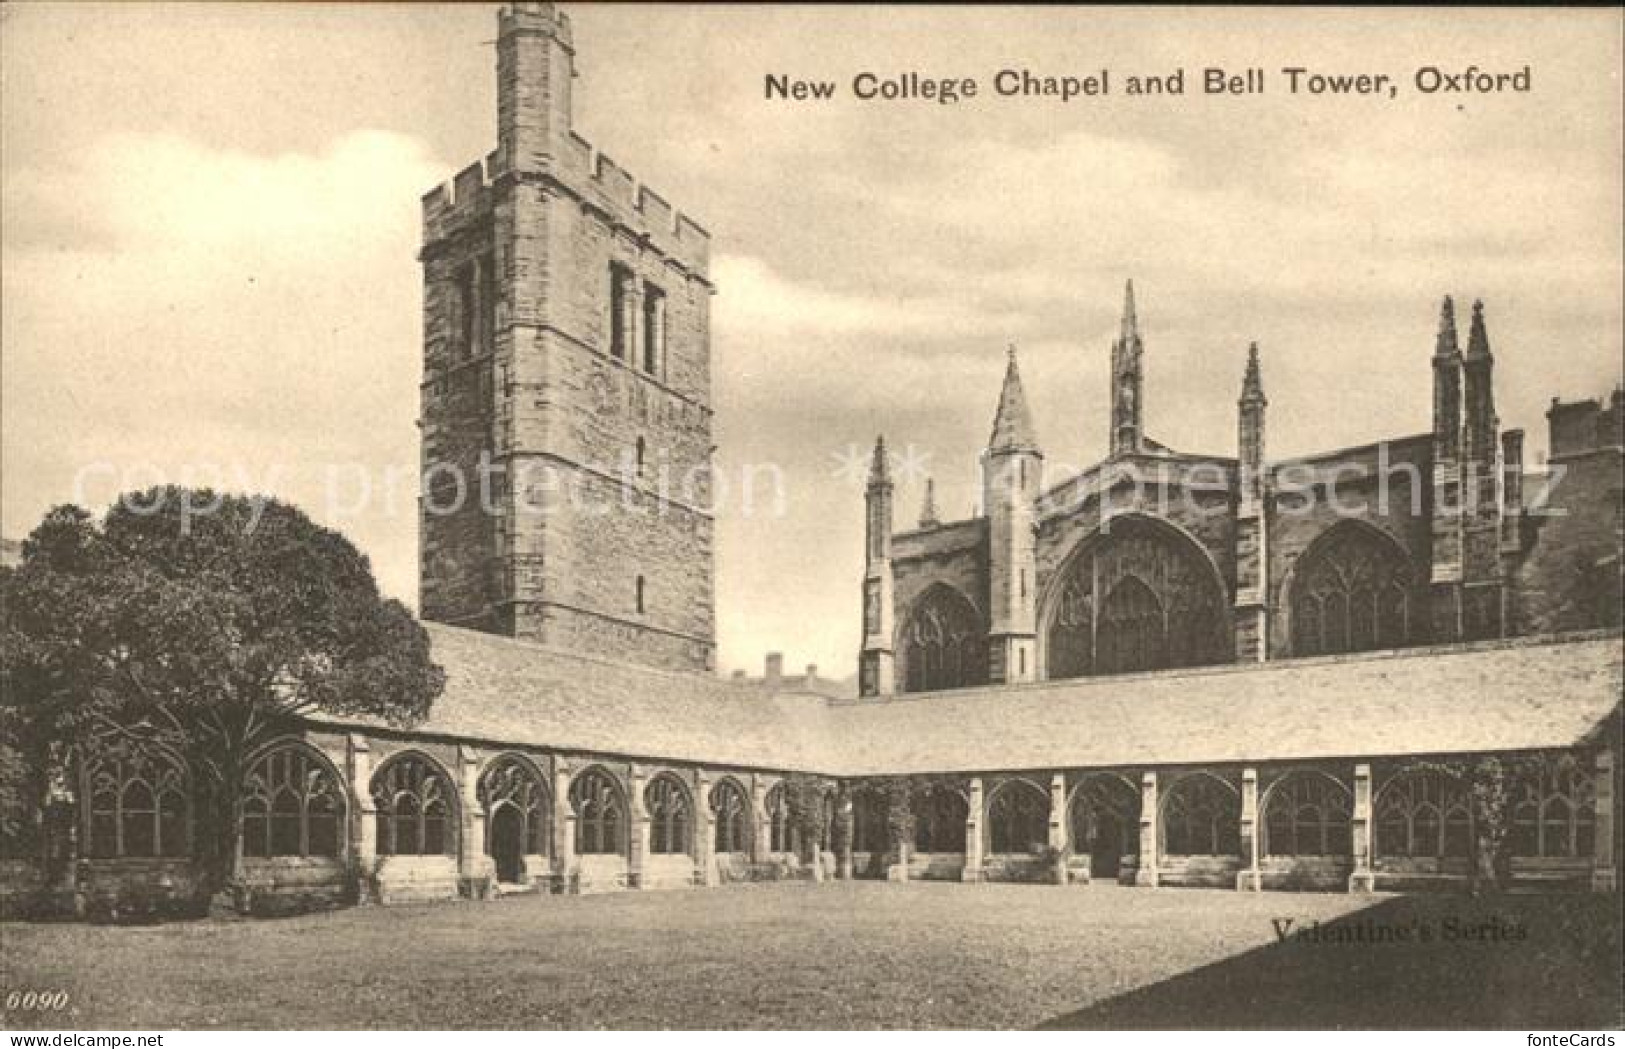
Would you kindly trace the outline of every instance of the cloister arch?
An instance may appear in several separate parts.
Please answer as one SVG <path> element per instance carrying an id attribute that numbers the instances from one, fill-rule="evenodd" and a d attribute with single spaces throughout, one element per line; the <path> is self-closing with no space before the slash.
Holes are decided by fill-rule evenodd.
<path id="1" fill-rule="evenodd" d="M 649 850 L 652 855 L 686 855 L 692 853 L 695 818 L 694 801 L 688 786 L 677 776 L 667 771 L 651 777 L 644 789 L 644 808 L 649 821 Z"/>
<path id="2" fill-rule="evenodd" d="M 735 854 L 749 854 L 752 847 L 753 822 L 749 794 L 738 780 L 729 775 L 719 779 L 712 787 L 709 800 L 713 821 L 714 850 L 718 855 Z"/>
<path id="3" fill-rule="evenodd" d="M 1068 830 L 1070 845 L 1074 854 L 1087 857 L 1092 879 L 1114 879 L 1118 877 L 1126 863 L 1131 865 L 1138 853 L 1140 792 L 1126 777 L 1113 773 L 1093 773 L 1085 776 L 1074 786 L 1068 798 Z"/>
<path id="4" fill-rule="evenodd" d="M 1005 780 L 992 791 L 987 800 L 987 852 L 992 855 L 1030 855 L 1043 850 L 1048 845 L 1049 793 L 1031 780 L 1019 777 Z"/>
<path id="5" fill-rule="evenodd" d="M 340 772 L 324 754 L 301 739 L 282 738 L 267 743 L 249 759 L 243 785 L 243 855 L 252 858 L 294 857 L 338 859 L 343 855 L 347 836 L 348 793 Z"/>
<path id="6" fill-rule="evenodd" d="M 1287 773 L 1276 780 L 1267 788 L 1260 800 L 1262 832 L 1260 846 L 1265 857 L 1326 857 L 1345 858 L 1352 855 L 1352 794 L 1347 786 L 1328 774 L 1319 771 L 1301 770 Z"/>
<path id="7" fill-rule="evenodd" d="M 542 773 L 529 759 L 517 754 L 502 754 L 492 759 L 481 772 L 477 785 L 477 797 L 486 814 L 485 851 L 492 858 L 499 882 L 521 882 L 527 873 L 527 857 L 545 858 L 551 856 L 553 796 Z"/>
<path id="8" fill-rule="evenodd" d="M 1193 772 L 1179 777 L 1159 800 L 1159 837 L 1163 854 L 1174 856 L 1239 856 L 1240 796 L 1235 784 L 1209 772 Z"/>
<path id="9" fill-rule="evenodd" d="M 412 855 L 423 856 L 456 854 L 458 836 L 458 812 L 456 795 L 450 775 L 440 763 L 421 751 L 407 750 L 393 755 L 375 770 L 370 786 L 376 814 L 377 854 L 381 856 Z"/>
<path id="10" fill-rule="evenodd" d="M 579 856 L 612 855 L 626 856 L 628 852 L 629 816 L 625 794 L 618 780 L 601 765 L 589 765 L 574 776 L 570 785 L 568 799 L 575 821 L 574 853 Z"/>
<path id="11" fill-rule="evenodd" d="M 184 857 L 190 850 L 192 782 L 186 764 L 178 754 L 160 744 L 106 736 L 89 749 L 81 769 L 83 793 L 90 803 L 82 807 L 87 858 L 100 859 Z"/>

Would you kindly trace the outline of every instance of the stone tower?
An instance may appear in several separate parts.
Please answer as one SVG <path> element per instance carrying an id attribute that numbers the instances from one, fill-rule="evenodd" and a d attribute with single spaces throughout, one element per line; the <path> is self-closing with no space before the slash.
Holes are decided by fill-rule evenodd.
<path id="1" fill-rule="evenodd" d="M 575 133 L 570 105 L 575 56 L 568 19 L 547 3 L 513 3 L 497 19 L 498 137 L 496 150 L 423 198 L 424 363 L 421 405 L 420 611 L 424 618 L 647 665 L 704 670 L 715 660 L 712 568 L 709 234 Z"/>
<path id="2" fill-rule="evenodd" d="M 1012 346 L 988 447 L 983 454 L 983 503 L 988 521 L 989 561 L 989 680 L 996 683 L 1026 682 L 1036 679 L 1036 541 L 1037 507 L 1043 460 L 1023 391 L 1015 351 Z"/>
<path id="3" fill-rule="evenodd" d="M 1266 398 L 1263 388 L 1257 343 L 1250 344 L 1238 406 L 1239 495 L 1236 508 L 1236 597 L 1233 605 L 1237 662 L 1255 662 L 1267 659 L 1268 647 L 1269 544 L 1267 503 L 1268 495 L 1265 449 Z"/>

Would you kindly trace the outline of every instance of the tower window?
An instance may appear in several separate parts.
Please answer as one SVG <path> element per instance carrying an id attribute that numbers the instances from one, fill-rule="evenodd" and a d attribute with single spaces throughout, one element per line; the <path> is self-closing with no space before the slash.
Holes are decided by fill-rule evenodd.
<path id="1" fill-rule="evenodd" d="M 455 295 L 453 324 L 457 358 L 462 359 L 472 356 L 475 352 L 478 309 L 474 266 L 468 265 L 457 270 L 455 277 Z"/>
<path id="2" fill-rule="evenodd" d="M 643 308 L 644 315 L 643 334 L 643 353 L 642 368 L 648 375 L 660 376 L 663 372 L 665 349 L 666 298 L 663 291 L 654 285 L 646 283 L 644 287 Z"/>
<path id="3" fill-rule="evenodd" d="M 640 479 L 644 478 L 646 473 L 646 443 L 644 438 L 640 436 L 636 439 L 635 454 L 635 462 L 636 476 Z"/>
<path id="4" fill-rule="evenodd" d="M 632 300 L 632 274 L 626 267 L 618 263 L 612 263 L 610 267 L 610 352 L 616 359 L 625 361 L 629 358 L 633 327 Z"/>
<path id="5" fill-rule="evenodd" d="M 637 613 L 641 614 L 645 612 L 645 603 L 646 591 L 645 578 L 641 575 L 636 578 L 635 587 L 635 605 Z"/>

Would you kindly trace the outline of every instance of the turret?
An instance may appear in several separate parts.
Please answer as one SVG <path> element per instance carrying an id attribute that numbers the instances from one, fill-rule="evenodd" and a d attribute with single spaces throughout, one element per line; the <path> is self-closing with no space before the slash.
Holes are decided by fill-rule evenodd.
<path id="1" fill-rule="evenodd" d="M 1430 627 L 1434 641 L 1447 642 L 1459 638 L 1461 631 L 1460 585 L 1461 577 L 1461 469 L 1460 458 L 1462 366 L 1452 298 L 1444 297 L 1432 360 L 1433 399 Z"/>
<path id="2" fill-rule="evenodd" d="M 936 504 L 934 488 L 934 479 L 927 478 L 919 519 L 919 528 L 924 529 L 936 528 L 941 523 Z"/>
<path id="3" fill-rule="evenodd" d="M 864 696 L 890 695 L 895 689 L 895 664 L 893 642 L 893 578 L 891 562 L 893 511 L 893 488 L 884 438 L 880 437 L 876 442 L 865 494 L 865 572 L 863 584 L 863 637 L 859 660 L 860 694 Z"/>
<path id="4" fill-rule="evenodd" d="M 571 95 L 574 70 L 574 50 L 568 17 L 556 11 L 551 3 L 510 3 L 500 10 L 497 46 L 498 74 L 498 150 L 511 171 L 543 171 L 556 154 L 556 146 L 568 133 L 571 126 Z"/>
<path id="5" fill-rule="evenodd" d="M 1235 549 L 1237 580 L 1235 603 L 1235 648 L 1238 661 L 1261 661 L 1268 658 L 1268 518 L 1266 510 L 1265 443 L 1265 411 L 1267 403 L 1262 384 L 1258 347 L 1254 342 L 1249 347 L 1238 408 L 1238 453 L 1240 474 Z"/>
<path id="6" fill-rule="evenodd" d="M 1501 556 L 1501 448 L 1493 392 L 1493 364 L 1482 302 L 1474 301 L 1467 351 L 1463 359 L 1462 494 L 1461 518 L 1462 634 L 1467 640 L 1498 637 L 1503 633 L 1504 603 Z"/>
<path id="7" fill-rule="evenodd" d="M 1109 448 L 1114 456 L 1142 451 L 1144 434 L 1142 413 L 1143 375 L 1142 360 L 1143 346 L 1138 328 L 1133 286 L 1131 280 L 1126 283 L 1119 338 L 1113 343 L 1111 355 L 1111 404 L 1112 422 Z"/>
<path id="8" fill-rule="evenodd" d="M 1018 682 L 1036 679 L 1035 625 L 1036 591 L 1036 510 L 1043 460 L 1022 387 L 1015 349 L 1011 347 L 1000 398 L 987 450 L 983 454 L 983 505 L 988 521 L 989 549 L 989 680 L 995 682 Z"/>

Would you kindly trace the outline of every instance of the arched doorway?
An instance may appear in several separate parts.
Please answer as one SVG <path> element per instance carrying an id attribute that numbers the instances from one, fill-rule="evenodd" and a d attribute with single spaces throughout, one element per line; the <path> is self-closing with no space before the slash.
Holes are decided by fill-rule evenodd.
<path id="1" fill-rule="evenodd" d="M 512 884 L 520 882 L 524 874 L 523 820 L 516 808 L 510 805 L 500 805 L 489 819 L 489 848 L 499 882 Z"/>
<path id="2" fill-rule="evenodd" d="M 526 856 L 544 860 L 550 854 L 552 798 L 542 778 L 529 762 L 517 756 L 507 755 L 495 759 L 481 775 L 477 787 L 478 797 L 487 814 L 486 849 L 493 861 L 499 882 L 514 884 L 524 883 L 527 874 L 541 874 L 541 870 L 528 870 Z"/>
<path id="3" fill-rule="evenodd" d="M 1088 858 L 1091 879 L 1116 880 L 1127 865 L 1133 865 L 1138 850 L 1139 793 L 1118 775 L 1091 775 L 1080 784 L 1072 798 L 1069 822 L 1073 853 Z"/>

